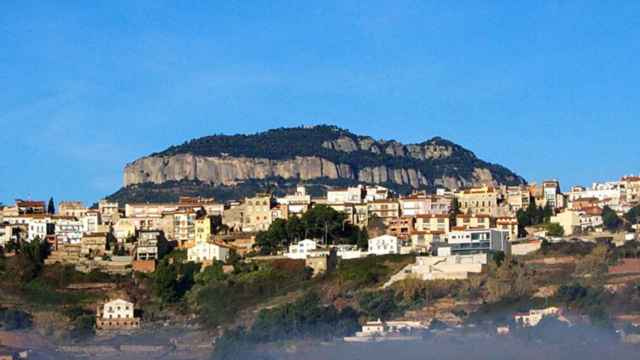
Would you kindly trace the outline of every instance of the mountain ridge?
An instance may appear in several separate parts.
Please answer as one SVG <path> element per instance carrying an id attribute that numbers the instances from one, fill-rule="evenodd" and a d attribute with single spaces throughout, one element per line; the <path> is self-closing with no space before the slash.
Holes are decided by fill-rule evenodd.
<path id="1" fill-rule="evenodd" d="M 124 173 L 124 189 L 144 184 L 161 186 L 169 182 L 190 181 L 213 187 L 232 187 L 247 181 L 267 181 L 273 178 L 290 182 L 324 182 L 322 179 L 352 183 L 378 184 L 405 191 L 423 189 L 432 190 L 439 187 L 453 189 L 484 184 L 489 185 L 514 185 L 527 183 L 524 179 L 503 166 L 481 160 L 471 151 L 451 141 L 437 136 L 416 144 L 404 144 L 395 140 L 376 140 L 369 136 L 355 134 L 345 129 L 330 125 L 311 126 L 273 129 L 254 134 L 214 135 L 197 138 L 138 159 L 126 165 Z"/>

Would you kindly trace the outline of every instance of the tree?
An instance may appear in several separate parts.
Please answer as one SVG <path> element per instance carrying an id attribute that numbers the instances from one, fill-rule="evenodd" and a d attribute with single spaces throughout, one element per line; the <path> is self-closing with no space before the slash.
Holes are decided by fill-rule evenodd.
<path id="1" fill-rule="evenodd" d="M 631 228 L 632 225 L 635 225 L 640 223 L 640 206 L 636 206 L 628 211 L 624 216 L 624 218 L 627 222 L 628 224 L 628 228 Z"/>
<path id="2" fill-rule="evenodd" d="M 575 273 L 578 276 L 584 277 L 597 284 L 602 283 L 607 275 L 611 252 L 608 246 L 604 244 L 598 244 L 592 251 L 590 254 L 586 255 L 576 263 Z"/>
<path id="3" fill-rule="evenodd" d="M 286 230 L 289 240 L 293 242 L 303 240 L 305 236 L 305 226 L 301 218 L 296 215 L 292 215 L 288 220 L 286 226 Z"/>
<path id="4" fill-rule="evenodd" d="M 560 224 L 556 223 L 547 223 L 545 227 L 548 236 L 555 237 L 560 237 L 564 236 L 564 229 Z"/>
<path id="5" fill-rule="evenodd" d="M 550 204 L 546 204 L 542 211 L 542 216 L 544 224 L 545 223 L 549 223 L 551 218 L 554 214 L 554 211 Z"/>
<path id="6" fill-rule="evenodd" d="M 454 197 L 451 203 L 451 207 L 449 211 L 449 220 L 451 228 L 456 226 L 457 217 L 460 213 L 460 205 L 458 199 Z"/>
<path id="7" fill-rule="evenodd" d="M 50 197 L 48 204 L 47 209 L 48 214 L 55 214 L 56 210 L 53 197 Z"/>
<path id="8" fill-rule="evenodd" d="M 606 229 L 610 231 L 615 231 L 620 228 L 622 224 L 622 220 L 618 216 L 616 212 L 606 205 L 603 209 L 602 214 L 603 224 Z"/>
<path id="9" fill-rule="evenodd" d="M 307 211 L 302 217 L 302 220 L 306 228 L 307 235 L 312 237 L 324 239 L 326 243 L 337 238 L 344 226 L 346 218 L 345 214 L 325 205 L 318 205 Z"/>

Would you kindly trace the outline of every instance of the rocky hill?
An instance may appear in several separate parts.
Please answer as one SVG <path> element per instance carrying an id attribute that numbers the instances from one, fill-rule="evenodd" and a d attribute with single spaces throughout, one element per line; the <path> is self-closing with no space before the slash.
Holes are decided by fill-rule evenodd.
<path id="1" fill-rule="evenodd" d="M 251 135 L 215 135 L 192 140 L 185 143 L 139 159 L 127 165 L 124 172 L 124 188 L 119 193 L 119 199 L 127 198 L 127 193 L 136 192 L 136 198 L 144 197 L 143 193 L 152 190 L 156 192 L 170 183 L 172 192 L 180 191 L 180 184 L 188 184 L 189 193 L 193 194 L 195 186 L 204 189 L 238 187 L 248 182 L 269 183 L 293 185 L 298 182 L 313 184 L 344 185 L 354 183 L 381 184 L 402 192 L 418 189 L 433 189 L 437 187 L 444 187 L 452 189 L 482 184 L 524 184 L 524 179 L 504 167 L 478 159 L 472 152 L 450 141 L 437 137 L 418 144 L 405 144 L 395 141 L 376 140 L 368 136 L 360 136 L 334 126 L 321 125 L 312 127 L 282 128 Z"/>

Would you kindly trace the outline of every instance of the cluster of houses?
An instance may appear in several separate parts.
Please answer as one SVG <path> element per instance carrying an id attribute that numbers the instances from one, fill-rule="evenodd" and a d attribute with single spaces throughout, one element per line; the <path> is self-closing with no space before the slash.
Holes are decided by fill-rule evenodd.
<path id="1" fill-rule="evenodd" d="M 275 219 L 287 219 L 295 215 L 300 216 L 314 206 L 325 205 L 345 214 L 347 222 L 360 227 L 370 227 L 372 222 L 384 225 L 382 231 L 370 239 L 366 250 L 348 246 L 333 246 L 336 256 L 347 259 L 364 256 L 409 253 L 429 253 L 444 256 L 463 256 L 494 251 L 509 251 L 518 241 L 517 211 L 535 202 L 536 206 L 551 208 L 554 214 L 551 221 L 560 224 L 568 235 L 600 229 L 602 225 L 602 209 L 606 206 L 622 214 L 640 202 L 640 176 L 627 176 L 618 181 L 593 184 L 592 188 L 574 187 L 567 193 L 562 193 L 558 180 L 545 181 L 541 185 L 501 186 L 482 186 L 455 191 L 439 190 L 434 194 L 418 192 L 405 196 L 397 196 L 382 186 L 358 186 L 328 190 L 325 198 L 313 198 L 302 185 L 294 193 L 279 197 L 264 193 L 226 204 L 205 198 L 183 197 L 174 203 L 136 203 L 120 204 L 104 200 L 91 209 L 78 202 L 62 202 L 52 214 L 43 201 L 17 200 L 14 205 L 0 207 L 0 247 L 12 242 L 31 241 L 37 238 L 48 241 L 53 250 L 46 262 L 74 264 L 82 272 L 97 269 L 109 272 L 154 271 L 156 262 L 171 247 L 186 249 L 190 261 L 208 263 L 216 260 L 225 261 L 233 250 L 242 255 L 253 252 L 256 232 L 267 230 Z M 306 239 L 291 246 L 286 257 L 304 259 L 327 255 L 331 249 L 319 240 Z M 455 200 L 459 210 L 457 214 L 450 215 Z"/>

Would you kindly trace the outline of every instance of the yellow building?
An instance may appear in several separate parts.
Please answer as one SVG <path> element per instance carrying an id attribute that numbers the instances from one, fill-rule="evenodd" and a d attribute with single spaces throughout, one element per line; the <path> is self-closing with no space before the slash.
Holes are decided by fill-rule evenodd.
<path id="1" fill-rule="evenodd" d="M 476 215 L 456 215 L 456 227 L 460 229 L 481 229 L 485 230 L 491 228 L 491 216 L 482 214 L 478 214 Z"/>
<path id="2" fill-rule="evenodd" d="M 498 211 L 498 193 L 495 188 L 487 186 L 483 186 L 481 187 L 471 188 L 457 192 L 455 195 L 458 200 L 461 211 L 466 214 L 478 214 L 495 216 Z"/>
<path id="3" fill-rule="evenodd" d="M 419 215 L 415 217 L 415 227 L 416 231 L 421 232 L 434 232 L 447 234 L 450 230 L 450 223 L 449 216 L 445 214 L 435 214 L 431 215 Z"/>
<path id="4" fill-rule="evenodd" d="M 195 243 L 197 244 L 202 243 L 206 243 L 210 241 L 212 233 L 212 224 L 210 216 L 203 216 L 196 219 L 195 222 Z"/>

